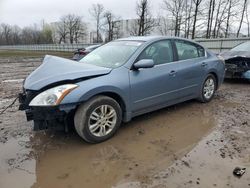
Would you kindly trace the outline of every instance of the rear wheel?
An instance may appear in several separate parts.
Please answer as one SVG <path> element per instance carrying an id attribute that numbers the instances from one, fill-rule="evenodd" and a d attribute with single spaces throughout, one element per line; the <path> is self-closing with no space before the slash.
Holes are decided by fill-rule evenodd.
<path id="1" fill-rule="evenodd" d="M 97 96 L 88 101 L 80 106 L 76 112 L 74 119 L 75 127 L 78 134 L 86 141 L 92 143 L 98 143 L 106 140 L 113 136 L 119 127 L 121 123 L 122 116 L 122 112 L 120 107 L 118 103 L 113 99 L 109 97 L 105 96 Z"/>
<path id="2" fill-rule="evenodd" d="M 202 102 L 206 103 L 207 102 L 211 101 L 214 96 L 216 89 L 217 80 L 216 79 L 214 75 L 210 74 L 209 74 L 205 80 L 203 84 L 202 89 L 199 100 Z"/>

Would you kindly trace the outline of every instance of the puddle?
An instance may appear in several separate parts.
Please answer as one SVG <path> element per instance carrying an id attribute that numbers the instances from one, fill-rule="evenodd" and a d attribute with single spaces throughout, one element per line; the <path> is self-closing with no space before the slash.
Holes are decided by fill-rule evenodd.
<path id="1" fill-rule="evenodd" d="M 250 157 L 245 162 L 236 158 L 225 157 L 221 157 L 220 149 L 225 144 L 220 141 L 222 137 L 219 131 L 214 131 L 204 139 L 190 152 L 184 157 L 177 161 L 167 169 L 155 175 L 151 180 L 150 185 L 143 184 L 143 182 L 137 182 L 138 187 L 167 187 L 182 187 L 189 188 L 200 187 L 204 188 L 219 187 L 249 187 L 250 178 L 249 173 L 246 173 L 240 178 L 234 176 L 233 173 L 234 168 L 238 166 L 248 169 L 250 168 Z M 122 188 L 125 184 L 120 184 L 115 188 Z M 129 185 L 128 181 L 125 185 Z M 131 182 L 132 186 L 135 182 Z M 218 141 L 219 142 L 213 142 L 211 141 Z"/>
<path id="2" fill-rule="evenodd" d="M 24 171 L 16 169 L 13 172 L 21 174 L 27 178 L 26 184 L 19 183 L 20 187 L 29 187 L 27 182 L 32 182 L 32 188 L 45 187 L 72 187 L 77 187 L 81 186 L 88 187 L 111 187 L 122 181 L 143 181 L 146 176 L 167 168 L 170 165 L 177 159 L 181 157 L 192 149 L 202 137 L 208 134 L 208 133 L 214 125 L 214 121 L 212 117 L 212 112 L 204 105 L 194 102 L 188 102 L 183 104 L 135 118 L 133 121 L 122 126 L 116 135 L 111 139 L 101 144 L 91 145 L 84 142 L 74 133 L 68 134 L 54 133 L 56 134 L 49 133 L 45 134 L 41 133 L 35 133 L 29 138 L 32 145 L 32 151 L 35 156 L 33 160 L 28 160 L 22 163 Z M 3 147 L 8 148 L 13 147 L 12 153 L 19 152 L 22 147 L 15 142 L 10 141 L 1 146 L 1 151 L 4 151 L 5 157 L 0 156 L 1 159 L 8 158 L 13 158 L 13 156 L 8 156 L 9 150 L 2 150 Z M 12 182 L 8 183 L 8 179 L 4 179 L 0 176 L 1 188 L 10 187 Z M 8 175 L 9 164 L 1 167 L 1 173 Z M 10 177 L 18 177 L 18 175 L 14 174 Z M 10 146 L 17 144 L 16 146 Z"/>
<path id="3" fill-rule="evenodd" d="M 36 180 L 35 168 L 36 162 L 35 160 L 29 157 L 29 155 L 31 151 L 31 149 L 26 147 L 23 147 L 22 143 L 28 142 L 29 138 L 27 137 L 21 137 L 23 138 L 15 139 L 13 138 L 8 140 L 5 144 L 0 144 L 0 187 L 3 188 L 27 188 L 32 186 L 33 182 L 37 181 Z"/>

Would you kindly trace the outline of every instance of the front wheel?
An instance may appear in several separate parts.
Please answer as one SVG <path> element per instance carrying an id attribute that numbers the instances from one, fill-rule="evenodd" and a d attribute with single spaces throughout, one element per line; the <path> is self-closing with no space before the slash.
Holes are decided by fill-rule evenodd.
<path id="1" fill-rule="evenodd" d="M 217 80 L 216 79 L 214 75 L 210 74 L 209 74 L 205 80 L 203 84 L 202 89 L 199 100 L 202 102 L 206 103 L 207 102 L 211 101 L 214 96 L 216 89 Z"/>
<path id="2" fill-rule="evenodd" d="M 119 104 L 113 99 L 109 97 L 105 96 L 97 96 L 88 101 L 80 106 L 77 110 L 74 118 L 75 128 L 78 134 L 86 141 L 92 143 L 97 143 L 102 142 L 108 139 L 113 136 L 119 127 L 121 123 L 122 117 L 122 112 Z"/>

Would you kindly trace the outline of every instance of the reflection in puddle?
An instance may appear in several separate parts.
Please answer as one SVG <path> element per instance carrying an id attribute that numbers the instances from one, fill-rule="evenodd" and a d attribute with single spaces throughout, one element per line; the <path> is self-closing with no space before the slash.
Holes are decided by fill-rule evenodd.
<path id="1" fill-rule="evenodd" d="M 1 188 L 10 187 L 29 187 L 28 181 L 34 183 L 32 188 L 45 187 L 77 187 L 81 186 L 86 187 L 111 187 L 119 183 L 128 181 L 132 182 L 143 181 L 148 181 L 148 177 L 157 171 L 162 170 L 171 165 L 174 160 L 181 157 L 193 148 L 199 140 L 209 132 L 214 125 L 212 114 L 205 105 L 193 102 L 190 102 L 138 117 L 129 123 L 121 127 L 117 134 L 112 139 L 100 144 L 91 145 L 84 142 L 74 133 L 67 134 L 57 133 L 53 134 L 35 133 L 30 139 L 30 143 L 32 144 L 33 156 L 36 160 L 27 160 L 24 162 L 20 162 L 22 167 L 25 171 L 15 169 L 13 172 L 6 172 L 10 165 L 1 166 L 5 162 L 1 161 L 0 178 L 0 182 Z M 9 151 L 10 147 L 8 143 L 1 145 L 1 160 L 16 157 L 18 156 L 9 156 L 9 154 L 22 153 L 29 153 L 30 148 L 23 151 L 19 150 L 24 147 L 19 145 L 17 140 L 15 140 L 13 151 Z M 15 182 L 10 182 L 1 177 L 8 176 L 17 178 Z M 8 183 L 16 183 L 18 186 L 13 185 Z M 8 151 L 4 149 L 5 145 Z M 20 181 L 25 179 L 27 181 Z"/>

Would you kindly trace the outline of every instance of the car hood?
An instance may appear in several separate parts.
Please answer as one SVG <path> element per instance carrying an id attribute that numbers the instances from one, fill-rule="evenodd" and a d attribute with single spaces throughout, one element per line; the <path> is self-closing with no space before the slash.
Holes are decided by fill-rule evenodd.
<path id="1" fill-rule="evenodd" d="M 26 78 L 24 84 L 24 88 L 30 90 L 39 90 L 51 84 L 57 83 L 58 82 L 69 81 L 73 81 L 77 79 L 87 79 L 91 77 L 99 76 L 103 75 L 108 74 L 110 73 L 112 69 L 97 66 L 83 63 L 75 62 L 75 61 L 59 57 L 46 55 L 44 59 L 42 64 Z"/>
<path id="2" fill-rule="evenodd" d="M 226 60 L 237 57 L 250 58 L 250 52 L 246 51 L 226 51 L 228 52 L 224 52 L 220 54 L 223 58 L 224 56 L 225 61 Z"/>

